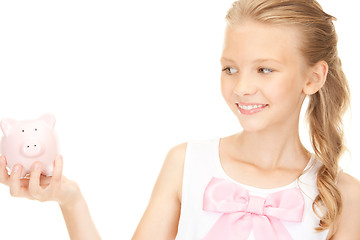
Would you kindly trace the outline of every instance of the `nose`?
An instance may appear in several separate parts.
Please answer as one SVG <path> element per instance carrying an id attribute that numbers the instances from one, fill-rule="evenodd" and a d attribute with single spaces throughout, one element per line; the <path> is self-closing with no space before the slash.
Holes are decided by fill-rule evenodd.
<path id="1" fill-rule="evenodd" d="M 248 75 L 243 74 L 238 77 L 236 84 L 233 89 L 234 93 L 240 96 L 251 95 L 255 94 L 257 91 L 257 87 L 253 79 Z"/>
<path id="2" fill-rule="evenodd" d="M 34 140 L 31 140 L 24 142 L 21 148 L 21 153 L 26 157 L 36 157 L 41 155 L 44 150 L 43 146 L 42 145 L 39 141 Z"/>

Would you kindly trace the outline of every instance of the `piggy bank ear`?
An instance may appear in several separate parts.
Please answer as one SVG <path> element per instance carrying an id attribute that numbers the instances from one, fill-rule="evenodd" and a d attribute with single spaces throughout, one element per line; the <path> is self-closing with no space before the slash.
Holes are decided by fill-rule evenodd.
<path id="1" fill-rule="evenodd" d="M 39 119 L 43 121 L 52 129 L 54 128 L 56 120 L 54 116 L 55 115 L 49 114 L 46 114 L 42 115 Z"/>
<path id="2" fill-rule="evenodd" d="M 1 128 L 4 135 L 7 136 L 8 136 L 11 129 L 16 123 L 18 121 L 11 119 L 3 119 L 0 123 Z"/>

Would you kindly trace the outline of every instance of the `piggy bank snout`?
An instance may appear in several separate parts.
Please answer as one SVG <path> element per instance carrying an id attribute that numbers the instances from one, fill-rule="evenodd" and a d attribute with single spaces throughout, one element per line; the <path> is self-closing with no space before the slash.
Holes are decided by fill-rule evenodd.
<path id="1" fill-rule="evenodd" d="M 21 154 L 26 157 L 35 157 L 39 156 L 44 152 L 45 148 L 43 144 L 41 144 L 41 142 L 37 140 L 27 140 L 29 141 L 25 141 L 21 146 Z"/>

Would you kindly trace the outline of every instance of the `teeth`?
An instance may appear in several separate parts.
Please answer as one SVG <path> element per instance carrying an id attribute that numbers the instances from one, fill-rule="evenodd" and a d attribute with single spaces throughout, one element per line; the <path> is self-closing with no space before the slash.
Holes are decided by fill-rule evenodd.
<path id="1" fill-rule="evenodd" d="M 240 105 L 238 102 L 238 106 L 242 109 L 247 110 L 249 110 L 262 107 L 266 106 L 266 104 L 262 105 Z"/>

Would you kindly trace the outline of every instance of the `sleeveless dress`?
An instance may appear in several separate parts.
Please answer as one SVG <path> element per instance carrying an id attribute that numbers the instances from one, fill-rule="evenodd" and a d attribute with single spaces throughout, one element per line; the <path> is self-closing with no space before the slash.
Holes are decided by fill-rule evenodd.
<path id="1" fill-rule="evenodd" d="M 204 140 L 194 140 L 188 142 L 185 157 L 183 180 L 182 193 L 181 211 L 176 240 L 200 240 L 204 238 L 210 230 L 223 214 L 221 213 L 208 212 L 203 210 L 203 204 L 204 192 L 212 178 L 216 178 L 225 179 L 247 190 L 253 196 L 265 198 L 271 194 L 281 191 L 294 188 L 300 189 L 304 201 L 304 210 L 301 222 L 296 222 L 280 221 L 290 235 L 293 240 L 326 240 L 329 230 L 318 233 L 313 229 L 318 226 L 320 220 L 315 214 L 312 209 L 312 204 L 315 198 L 318 194 L 318 190 L 316 185 L 317 171 L 322 164 L 313 154 L 303 174 L 295 181 L 285 186 L 271 189 L 263 189 L 250 186 L 239 183 L 228 176 L 224 171 L 220 163 L 219 150 L 219 146 L 220 138 Z M 247 240 L 261 240 L 262 238 L 255 238 L 252 230 Z M 227 240 L 220 237 L 219 240 Z"/>

